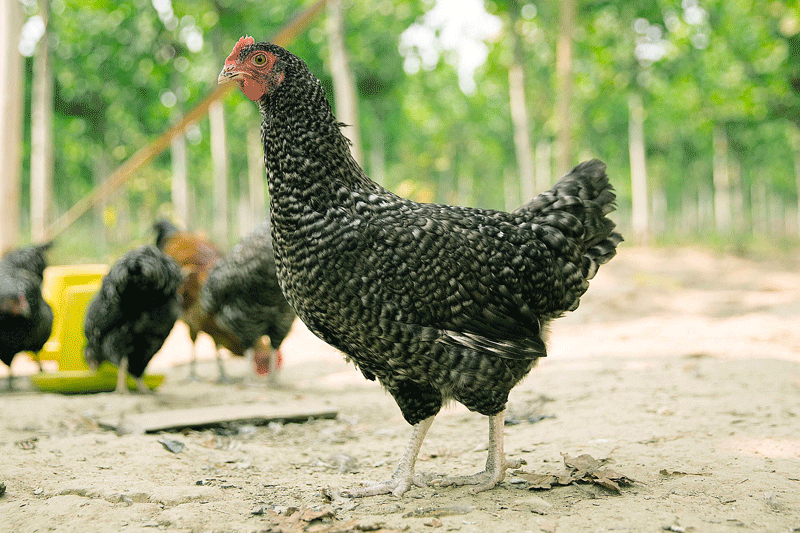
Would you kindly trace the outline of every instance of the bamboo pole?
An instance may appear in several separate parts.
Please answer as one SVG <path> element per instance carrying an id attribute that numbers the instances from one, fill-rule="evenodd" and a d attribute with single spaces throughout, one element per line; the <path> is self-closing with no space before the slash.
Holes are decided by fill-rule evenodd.
<path id="1" fill-rule="evenodd" d="M 204 117 L 213 103 L 228 95 L 235 86 L 234 82 L 221 85 L 217 85 L 212 93 L 193 109 L 151 143 L 136 152 L 110 175 L 106 180 L 77 202 L 54 222 L 47 230 L 47 239 L 53 239 L 65 231 L 90 209 L 104 200 L 131 178 L 133 174 L 171 145 L 173 139 L 184 132 L 186 127 Z M 318 0 L 314 4 L 296 17 L 271 38 L 271 42 L 280 46 L 284 46 L 295 38 L 319 13 L 328 0 Z"/>

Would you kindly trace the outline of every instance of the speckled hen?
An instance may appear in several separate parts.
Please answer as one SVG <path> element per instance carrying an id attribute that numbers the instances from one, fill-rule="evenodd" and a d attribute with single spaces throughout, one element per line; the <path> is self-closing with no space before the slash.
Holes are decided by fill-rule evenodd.
<path id="1" fill-rule="evenodd" d="M 182 278 L 178 264 L 155 246 L 145 245 L 130 251 L 121 257 L 111 268 L 102 281 L 101 287 L 90 303 L 85 316 L 84 329 L 87 340 L 84 354 L 88 364 L 96 369 L 103 360 L 119 366 L 116 393 L 128 393 L 126 382 L 128 373 L 133 377 L 140 392 L 150 392 L 142 379 L 145 368 L 167 338 L 180 314 L 180 306 L 177 290 Z"/>
<path id="2" fill-rule="evenodd" d="M 414 464 L 426 432 L 443 404 L 452 399 L 489 418 L 489 451 L 485 469 L 476 475 L 438 479 L 438 485 L 474 485 L 476 491 L 489 489 L 502 480 L 509 465 L 503 453 L 503 415 L 509 392 L 546 353 L 543 336 L 548 322 L 576 308 L 598 266 L 612 258 L 621 239 L 607 215 L 614 209 L 615 195 L 601 162 L 594 160 L 579 164 L 552 188 L 513 212 L 417 203 L 391 193 L 368 178 L 353 158 L 320 84 L 302 60 L 278 46 L 242 37 L 227 59 L 218 81 L 236 81 L 246 96 L 257 103 L 262 116 L 262 136 L 268 180 L 278 277 L 286 298 L 311 331 L 349 356 L 367 379 L 377 379 L 394 398 L 406 420 L 415 427 L 410 442 L 391 480 L 344 492 L 351 497 L 403 492 L 425 481 L 414 473 Z"/>
<path id="3" fill-rule="evenodd" d="M 279 350 L 282 343 L 290 331 L 295 315 L 281 291 L 277 277 L 269 221 L 260 224 L 231 250 L 229 254 L 219 261 L 209 273 L 200 293 L 200 300 L 205 313 L 212 317 L 219 327 L 232 332 L 240 341 L 246 352 L 260 361 L 267 358 L 270 379 L 275 381 L 278 362 L 281 357 Z M 260 350 L 259 339 L 265 335 L 270 339 L 269 353 L 253 353 Z"/>
<path id="4" fill-rule="evenodd" d="M 38 355 L 51 334 L 54 317 L 52 309 L 42 296 L 41 291 L 46 264 L 44 253 L 52 245 L 48 244 L 30 246 L 10 251 L 0 259 L 0 361 L 9 366 L 8 386 L 10 390 L 13 384 L 10 366 L 16 354 L 23 351 L 30 351 Z"/>

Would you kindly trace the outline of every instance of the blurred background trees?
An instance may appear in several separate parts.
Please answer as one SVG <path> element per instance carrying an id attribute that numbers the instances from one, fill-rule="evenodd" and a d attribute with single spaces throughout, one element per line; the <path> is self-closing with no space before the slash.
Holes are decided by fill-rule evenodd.
<path id="1" fill-rule="evenodd" d="M 287 48 L 306 60 L 327 89 L 367 172 L 386 187 L 415 199 L 511 210 L 554 181 L 563 169 L 591 156 L 603 159 L 619 193 L 619 221 L 625 236 L 640 242 L 702 241 L 738 247 L 765 240 L 782 246 L 797 245 L 800 174 L 800 6 L 797 0 L 754 2 L 750 0 L 573 0 L 569 2 L 453 0 L 335 0 Z M 244 0 L 136 0 L 81 2 L 70 0 L 13 0 L 3 3 L 2 44 L 3 119 L 1 248 L 43 238 L 52 222 L 215 89 L 217 73 L 234 42 L 245 33 L 265 40 L 311 2 L 296 0 L 268 3 Z M 54 254 L 59 261 L 105 261 L 137 242 L 153 240 L 149 228 L 155 218 L 166 215 L 191 228 L 205 230 L 225 248 L 266 213 L 256 107 L 235 90 L 111 196 L 62 234 Z"/>

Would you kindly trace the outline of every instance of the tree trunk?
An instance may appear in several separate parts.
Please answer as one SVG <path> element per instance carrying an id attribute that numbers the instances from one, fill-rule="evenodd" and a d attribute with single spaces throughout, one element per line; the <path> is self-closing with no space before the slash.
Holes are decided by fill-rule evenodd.
<path id="1" fill-rule="evenodd" d="M 512 121 L 514 142 L 520 187 L 524 198 L 532 198 L 535 193 L 535 170 L 533 156 L 533 149 L 530 137 L 531 126 L 527 110 L 525 94 L 524 71 L 522 66 L 524 59 L 524 55 L 517 29 L 517 23 L 520 18 L 519 7 L 515 1 L 509 11 L 510 16 L 509 33 L 513 42 L 513 59 L 508 71 L 510 112 Z"/>
<path id="2" fill-rule="evenodd" d="M 178 222 L 185 227 L 190 227 L 189 213 L 188 192 L 188 159 L 185 135 L 182 134 L 175 137 L 171 142 L 171 152 L 172 174 L 171 193 L 174 215 Z"/>
<path id="3" fill-rule="evenodd" d="M 732 229 L 737 232 L 741 232 L 745 230 L 747 225 L 747 217 L 744 193 L 742 186 L 742 173 L 741 164 L 735 154 L 730 154 L 731 156 L 728 161 L 729 165 L 729 177 L 731 205 L 731 219 Z"/>
<path id="4" fill-rule="evenodd" d="M 783 237 L 786 233 L 785 225 L 786 219 L 784 211 L 784 203 L 781 195 L 772 190 L 768 194 L 768 206 L 770 217 L 769 221 L 770 231 L 771 234 L 776 237 Z"/>
<path id="5" fill-rule="evenodd" d="M 518 208 L 521 204 L 519 196 L 520 196 L 520 186 L 516 176 L 512 170 L 506 167 L 504 170 L 504 196 L 505 210 L 509 212 Z M 525 196 L 525 203 L 531 199 Z"/>
<path id="6" fill-rule="evenodd" d="M 667 219 L 669 213 L 668 206 L 668 201 L 666 191 L 663 186 L 657 186 L 652 188 L 652 198 L 651 202 L 652 210 L 652 224 L 651 222 L 652 231 L 655 235 L 664 236 L 670 230 L 670 225 Z"/>
<path id="7" fill-rule="evenodd" d="M 383 186 L 387 186 L 386 180 L 387 176 L 386 167 L 386 144 L 385 135 L 381 128 L 377 128 L 371 137 L 371 148 L 369 156 L 370 162 L 370 174 L 372 179 Z"/>
<path id="8" fill-rule="evenodd" d="M 551 143 L 547 141 L 541 141 L 536 145 L 535 160 L 535 164 L 536 192 L 537 194 L 550 188 L 552 181 L 552 154 Z M 526 202 L 532 198 L 526 198 L 522 199 Z"/>
<path id="9" fill-rule="evenodd" d="M 328 37 L 331 69 L 337 118 L 349 127 L 342 130 L 351 143 L 351 153 L 360 166 L 363 161 L 361 146 L 357 95 L 353 73 L 350 68 L 349 59 L 344 40 L 345 33 L 342 0 L 328 0 Z"/>
<path id="10" fill-rule="evenodd" d="M 732 215 L 731 204 L 732 200 L 731 195 L 730 180 L 728 160 L 728 138 L 723 126 L 715 125 L 713 131 L 713 171 L 715 227 L 719 233 L 729 233 L 731 229 Z"/>
<path id="11" fill-rule="evenodd" d="M 247 139 L 248 183 L 248 192 L 251 228 L 265 219 L 267 215 L 266 210 L 265 176 L 264 155 L 260 134 L 260 127 L 256 126 L 248 129 Z"/>
<path id="12" fill-rule="evenodd" d="M 23 78 L 22 57 L 18 50 L 22 16 L 20 2 L 5 0 L 0 3 L 0 130 L 4 139 L 0 146 L 0 206 L 0 254 L 19 244 L 20 236 L 20 166 L 22 131 L 23 95 L 22 86 Z"/>
<path id="13" fill-rule="evenodd" d="M 213 196 L 212 200 L 213 218 L 212 225 L 213 229 L 212 233 L 217 245 L 225 248 L 227 244 L 229 231 L 228 226 L 229 217 L 228 212 L 228 165 L 223 103 L 217 100 L 209 108 L 210 137 L 213 175 Z"/>
<path id="14" fill-rule="evenodd" d="M 556 171 L 559 176 L 563 175 L 570 169 L 571 153 L 571 120 L 570 111 L 572 95 L 573 45 L 573 38 L 575 22 L 576 0 L 562 0 L 560 4 L 560 26 L 556 50 L 556 66 L 557 88 L 556 114 L 557 138 Z"/>
<path id="15" fill-rule="evenodd" d="M 48 39 L 49 29 L 48 10 L 49 2 L 44 0 L 39 2 L 39 13 L 43 20 L 46 30 L 39 43 L 33 61 L 33 76 L 31 126 L 31 158 L 30 171 L 31 233 L 33 242 L 43 242 L 46 238 L 46 229 L 51 221 L 52 206 L 53 147 L 52 133 L 53 102 L 53 84 Z"/>
<path id="16" fill-rule="evenodd" d="M 629 97 L 629 152 L 632 186 L 632 227 L 635 238 L 642 243 L 650 239 L 650 227 L 648 203 L 649 197 L 647 179 L 644 131 L 644 110 L 641 95 L 632 92 Z"/>
<path id="17" fill-rule="evenodd" d="M 457 204 L 464 206 L 474 206 L 474 174 L 473 169 L 466 167 L 461 157 L 454 158 L 453 169 L 456 174 L 457 192 Z M 458 156 L 458 150 L 456 147 L 455 152 Z"/>
<path id="18" fill-rule="evenodd" d="M 800 129 L 794 122 L 788 126 L 793 150 L 794 171 L 796 184 L 797 216 L 796 224 L 797 223 L 798 234 L 800 232 Z"/>
<path id="19" fill-rule="evenodd" d="M 698 234 L 702 236 L 708 234 L 708 229 L 714 227 L 714 202 L 713 187 L 706 181 L 702 181 L 698 186 L 698 222 L 699 220 Z"/>
<path id="20" fill-rule="evenodd" d="M 681 207 L 681 232 L 684 236 L 695 235 L 699 226 L 698 219 L 698 215 L 697 196 L 695 191 L 688 187 L 684 187 L 682 192 Z"/>

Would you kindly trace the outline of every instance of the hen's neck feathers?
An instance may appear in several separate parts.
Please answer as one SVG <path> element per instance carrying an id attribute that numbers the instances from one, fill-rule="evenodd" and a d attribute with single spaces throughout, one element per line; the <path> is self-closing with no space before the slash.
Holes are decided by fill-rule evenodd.
<path id="1" fill-rule="evenodd" d="M 272 94 L 263 96 L 258 103 L 262 118 L 262 136 L 271 197 L 274 192 L 273 188 L 288 189 L 296 196 L 313 196 L 320 202 L 326 194 L 335 194 L 340 188 L 371 190 L 379 187 L 363 171 L 351 155 L 349 141 L 341 132 L 342 124 L 336 120 L 319 80 L 303 65 L 294 65 L 288 72 L 284 80 Z"/>

